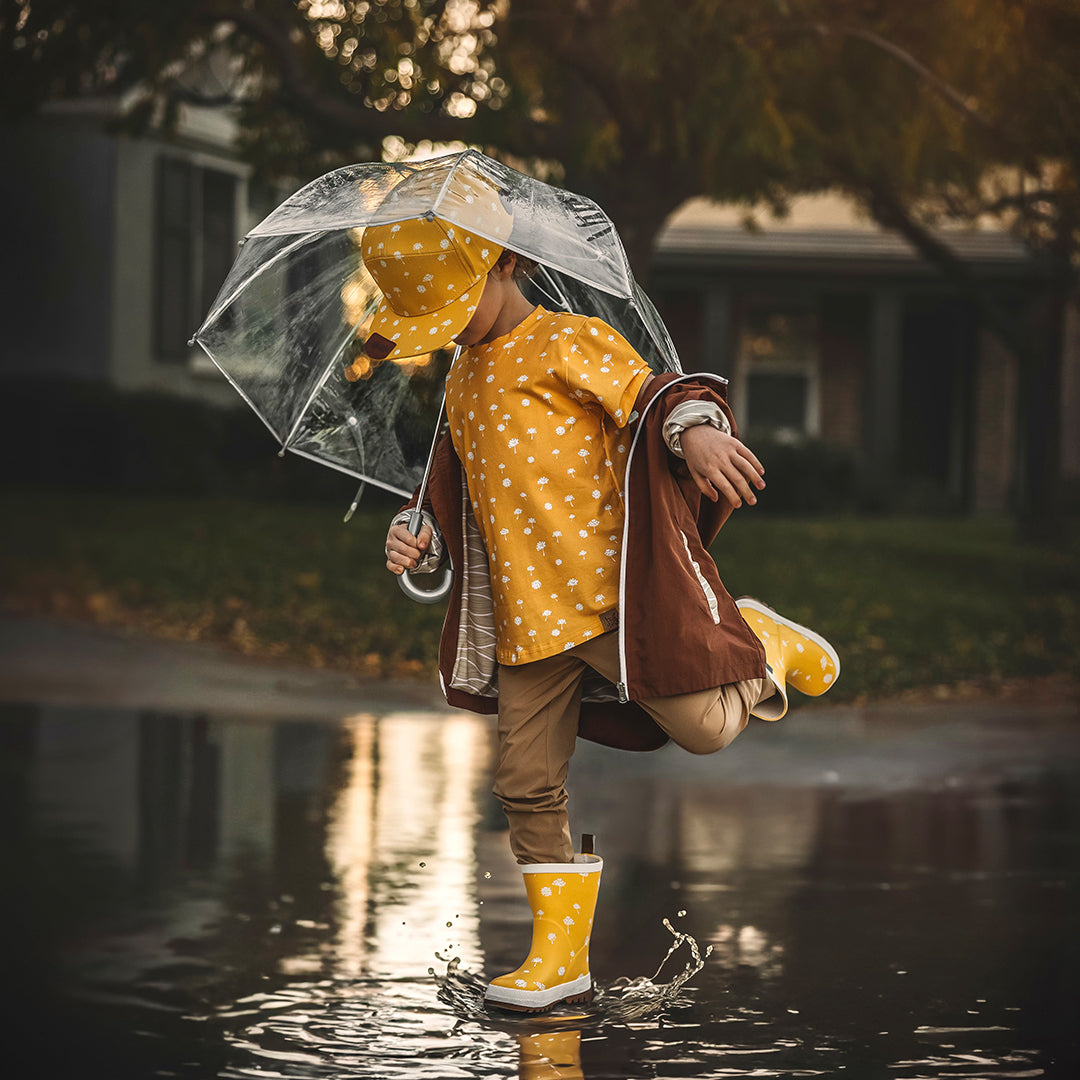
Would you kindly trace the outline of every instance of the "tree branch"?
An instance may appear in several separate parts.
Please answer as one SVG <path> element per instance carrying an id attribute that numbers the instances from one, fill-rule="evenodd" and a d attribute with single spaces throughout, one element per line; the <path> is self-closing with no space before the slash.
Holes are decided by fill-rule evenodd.
<path id="1" fill-rule="evenodd" d="M 890 55 L 912 71 L 954 109 L 988 133 L 1000 135 L 1000 131 L 990 119 L 968 104 L 968 98 L 940 77 L 905 49 L 871 30 L 849 26 L 831 26 L 825 23 L 817 22 L 808 24 L 808 28 L 822 37 L 834 36 L 847 37 L 863 41 Z"/>
<path id="2" fill-rule="evenodd" d="M 310 115 L 331 124 L 341 132 L 371 139 L 395 135 L 412 142 L 428 139 L 435 141 L 473 141 L 478 124 L 474 118 L 455 118 L 442 113 L 430 114 L 395 109 L 379 110 L 357 101 L 355 105 L 348 101 L 343 87 L 340 97 L 322 88 L 304 67 L 300 49 L 285 26 L 257 11 L 235 8 L 201 12 L 196 17 L 204 23 L 218 25 L 228 23 L 269 50 L 275 58 L 275 69 L 284 91 Z"/>
<path id="3" fill-rule="evenodd" d="M 873 218 L 884 228 L 898 233 L 911 244 L 920 255 L 958 285 L 972 299 L 986 323 L 1018 359 L 1032 358 L 1032 349 L 1020 324 L 1004 315 L 999 305 L 992 300 L 976 280 L 970 266 L 944 242 L 915 220 L 901 200 L 883 184 L 866 189 L 865 200 Z"/>

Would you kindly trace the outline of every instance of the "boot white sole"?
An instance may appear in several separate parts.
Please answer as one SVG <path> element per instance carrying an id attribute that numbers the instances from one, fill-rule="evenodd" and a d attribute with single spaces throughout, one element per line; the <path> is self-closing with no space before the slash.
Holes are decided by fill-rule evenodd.
<path id="1" fill-rule="evenodd" d="M 529 991 L 495 985 L 489 985 L 485 994 L 485 1004 L 493 1004 L 501 1008 L 525 1012 L 543 1011 L 562 1003 L 576 1003 L 591 1000 L 593 993 L 591 974 L 586 974 L 574 980 L 540 991 Z"/>

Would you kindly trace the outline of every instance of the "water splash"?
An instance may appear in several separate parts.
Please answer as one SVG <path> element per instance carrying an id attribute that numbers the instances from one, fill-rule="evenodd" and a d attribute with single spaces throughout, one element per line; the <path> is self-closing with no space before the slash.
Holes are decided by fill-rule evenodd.
<path id="1" fill-rule="evenodd" d="M 686 983 L 703 969 L 705 961 L 712 953 L 712 946 L 707 946 L 703 956 L 695 939 L 688 933 L 675 929 L 666 917 L 662 924 L 673 935 L 674 940 L 652 978 L 618 979 L 609 987 L 600 989 L 596 1003 L 607 1019 L 622 1022 L 645 1019 L 658 1014 L 669 1007 L 689 1004 L 688 1000 L 681 992 Z M 687 946 L 690 956 L 683 969 L 668 982 L 657 982 L 666 964 L 683 944 Z"/>
<path id="2" fill-rule="evenodd" d="M 713 946 L 707 946 L 703 955 L 693 935 L 675 929 L 666 917 L 662 923 L 675 939 L 652 977 L 620 978 L 607 985 L 594 982 L 596 994 L 592 1002 L 586 1005 L 560 1006 L 543 1015 L 522 1014 L 522 1021 L 533 1027 L 539 1022 L 553 1028 L 562 1025 L 593 1028 L 642 1020 L 655 1016 L 672 1007 L 689 1005 L 690 1001 L 682 992 L 687 982 L 702 970 Z M 459 957 L 448 958 L 436 952 L 436 958 L 447 965 L 445 973 L 428 968 L 438 987 L 437 997 L 462 1020 L 514 1027 L 514 1015 L 506 1012 L 489 1013 L 484 1002 L 487 980 L 461 967 Z M 663 970 L 675 953 L 685 944 L 689 956 L 682 969 L 667 982 L 658 981 Z"/>

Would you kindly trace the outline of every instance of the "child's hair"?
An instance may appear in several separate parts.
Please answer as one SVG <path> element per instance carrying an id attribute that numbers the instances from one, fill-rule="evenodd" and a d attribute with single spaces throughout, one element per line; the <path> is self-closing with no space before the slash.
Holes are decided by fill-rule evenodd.
<path id="1" fill-rule="evenodd" d="M 512 277 L 516 281 L 522 281 L 530 278 L 537 269 L 538 264 L 536 260 L 507 248 L 503 252 L 500 259 L 504 256 L 512 254 L 516 256 L 515 266 Z"/>
<path id="2" fill-rule="evenodd" d="M 538 263 L 533 259 L 518 253 L 513 274 L 513 278 L 518 281 L 524 280 L 530 278 L 537 269 Z"/>

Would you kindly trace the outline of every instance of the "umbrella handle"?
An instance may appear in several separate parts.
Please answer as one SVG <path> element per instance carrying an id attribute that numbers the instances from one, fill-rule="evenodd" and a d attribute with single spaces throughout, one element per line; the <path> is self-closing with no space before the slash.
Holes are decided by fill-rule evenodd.
<path id="1" fill-rule="evenodd" d="M 430 604 L 438 603 L 448 595 L 453 583 L 453 567 L 448 567 L 443 573 L 441 579 L 434 588 L 422 588 L 413 582 L 410 571 L 403 572 L 398 578 L 399 588 L 411 599 L 419 603 Z M 422 511 L 415 507 L 411 512 L 407 525 L 412 536 L 418 536 L 423 525 Z M 426 574 L 417 576 L 430 577 Z"/>

